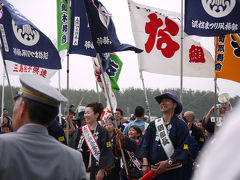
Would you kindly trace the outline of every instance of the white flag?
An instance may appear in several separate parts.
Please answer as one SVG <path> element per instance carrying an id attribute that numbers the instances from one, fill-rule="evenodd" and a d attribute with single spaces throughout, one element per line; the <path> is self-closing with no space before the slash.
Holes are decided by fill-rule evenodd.
<path id="1" fill-rule="evenodd" d="M 128 0 L 133 34 L 135 41 L 137 47 L 144 50 L 142 53 L 138 54 L 139 70 L 144 71 L 161 74 L 172 75 L 180 76 L 181 50 L 180 51 L 181 42 L 180 21 L 179 14 L 174 12 L 158 9 L 135 3 L 131 0 Z M 211 54 L 205 49 L 197 42 L 190 38 L 190 36 L 185 36 L 183 43 L 183 76 L 192 77 L 203 77 L 214 78 L 214 61 Z"/>
<path id="2" fill-rule="evenodd" d="M 111 83 L 110 79 L 107 73 L 105 72 L 104 71 L 104 76 L 106 84 L 106 88 L 105 86 L 103 76 L 103 74 L 100 74 L 100 66 L 98 62 L 97 58 L 93 58 L 93 62 L 94 72 L 96 79 L 99 85 L 103 91 L 107 100 L 107 105 L 106 109 L 111 110 L 111 108 L 109 103 L 110 101 L 113 109 L 113 112 L 115 112 L 117 107 L 117 103 L 116 98 L 113 92 L 112 93 Z M 107 94 L 108 92 L 108 96 Z"/>
<path id="3" fill-rule="evenodd" d="M 50 79 L 61 69 L 50 69 L 34 66 L 32 66 L 20 64 L 16 62 L 9 60 L 5 60 L 6 64 L 7 72 L 12 75 L 20 76 L 22 74 L 28 74 L 37 76 L 44 79 L 48 81 L 50 81 Z M 61 59 L 61 64 L 66 56 L 66 51 L 61 51 L 60 50 L 59 55 Z M 57 42 L 56 40 L 52 40 L 52 42 L 57 49 Z"/>
<path id="4" fill-rule="evenodd" d="M 50 79 L 58 70 L 42 68 L 43 67 L 36 67 L 27 65 L 23 65 L 12 61 L 6 60 L 5 60 L 8 73 L 12 75 L 16 75 L 18 76 L 22 74 L 29 74 L 41 77 L 42 78 L 47 80 L 51 80 Z"/>

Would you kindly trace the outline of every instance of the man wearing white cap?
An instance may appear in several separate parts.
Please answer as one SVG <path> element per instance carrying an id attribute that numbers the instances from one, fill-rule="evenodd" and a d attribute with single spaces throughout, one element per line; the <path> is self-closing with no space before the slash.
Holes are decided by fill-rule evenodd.
<path id="1" fill-rule="evenodd" d="M 83 180 L 87 179 L 85 171 L 85 167 L 80 153 L 64 145 L 57 141 L 52 136 L 48 135 L 47 126 L 55 119 L 58 114 L 60 102 L 67 102 L 67 99 L 55 89 L 49 85 L 42 79 L 28 75 L 20 75 L 20 81 L 22 85 L 15 98 L 15 104 L 13 110 L 13 130 L 16 132 L 4 134 L 0 136 L 0 158 L 2 163 L 0 165 L 0 180 L 15 180 L 13 179 L 23 180 L 33 179 L 38 180 L 55 180 L 53 179 L 61 180 L 65 179 L 74 180 Z"/>
<path id="2" fill-rule="evenodd" d="M 153 179 L 170 180 L 177 180 L 183 179 L 183 168 L 180 163 L 186 160 L 187 154 L 187 144 L 185 144 L 189 135 L 186 123 L 183 120 L 179 119 L 177 115 L 181 113 L 182 109 L 182 106 L 177 97 L 174 93 L 170 92 L 165 93 L 155 97 L 156 101 L 160 104 L 160 109 L 163 114 L 161 118 L 155 120 L 150 123 L 147 129 L 139 147 L 135 155 L 139 158 L 143 158 L 143 167 L 142 169 L 144 174 L 148 172 L 150 168 L 158 175 Z"/>

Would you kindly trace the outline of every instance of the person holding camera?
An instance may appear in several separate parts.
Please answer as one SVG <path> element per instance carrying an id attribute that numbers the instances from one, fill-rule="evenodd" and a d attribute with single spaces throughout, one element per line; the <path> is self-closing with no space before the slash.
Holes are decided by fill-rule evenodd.
<path id="1" fill-rule="evenodd" d="M 213 105 L 207 114 L 204 118 L 202 124 L 203 126 L 210 135 L 213 135 L 215 131 L 215 125 L 218 126 L 222 126 L 222 120 L 223 120 L 226 113 L 229 112 L 228 109 L 231 109 L 231 105 L 229 104 L 221 105 L 223 104 L 216 104 L 216 106 L 217 110 L 216 108 L 217 115 L 216 113 L 217 117 L 216 118 L 217 120 L 212 121 L 211 118 L 212 115 L 215 110 L 215 105 L 214 107 Z"/>

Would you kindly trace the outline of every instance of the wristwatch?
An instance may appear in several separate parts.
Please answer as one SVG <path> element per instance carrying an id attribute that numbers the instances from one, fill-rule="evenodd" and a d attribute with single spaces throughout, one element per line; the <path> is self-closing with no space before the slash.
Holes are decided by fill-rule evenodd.
<path id="1" fill-rule="evenodd" d="M 168 159 L 168 164 L 171 165 L 173 164 L 173 161 L 170 159 Z"/>

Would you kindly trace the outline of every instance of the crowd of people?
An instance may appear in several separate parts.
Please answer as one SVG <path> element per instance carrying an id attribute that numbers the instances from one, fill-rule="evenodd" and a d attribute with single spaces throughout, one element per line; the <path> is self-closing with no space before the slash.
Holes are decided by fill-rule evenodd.
<path id="1" fill-rule="evenodd" d="M 124 120 L 122 110 L 117 108 L 113 115 L 111 113 L 103 123 L 102 114 L 104 107 L 101 103 L 97 102 L 88 103 L 82 111 L 76 113 L 74 106 L 70 106 L 64 117 L 58 116 L 59 112 L 59 104 L 66 101 L 66 98 L 53 88 L 44 82 L 35 80 L 26 75 L 19 78 L 22 86 L 15 98 L 15 104 L 13 110 L 13 118 L 9 117 L 7 109 L 3 110 L 2 117 L 0 141 L 0 157 L 2 162 L 0 166 L 0 179 L 33 179 L 68 179 L 72 180 L 76 179 L 107 180 L 126 180 L 130 179 L 189 180 L 193 177 L 194 172 L 201 166 L 198 161 L 201 150 L 205 148 L 206 141 L 211 141 L 216 130 L 221 125 L 225 114 L 231 108 L 224 106 L 218 107 L 220 112 L 221 122 L 211 119 L 215 108 L 214 105 L 205 116 L 202 121 L 195 122 L 195 113 L 189 110 L 182 113 L 183 107 L 175 93 L 167 92 L 156 96 L 155 99 L 159 104 L 160 110 L 163 115 L 150 122 L 145 117 L 145 109 L 141 106 L 135 106 L 134 117 L 131 117 L 131 121 Z"/>

